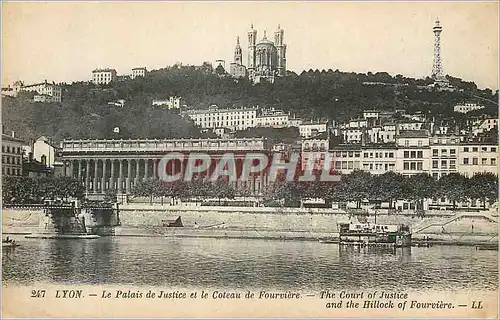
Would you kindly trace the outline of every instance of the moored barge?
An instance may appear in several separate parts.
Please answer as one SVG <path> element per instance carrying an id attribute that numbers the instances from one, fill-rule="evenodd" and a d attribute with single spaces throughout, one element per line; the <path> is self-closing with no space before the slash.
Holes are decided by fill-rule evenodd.
<path id="1" fill-rule="evenodd" d="M 389 225 L 365 223 L 338 223 L 339 231 L 339 245 L 375 246 L 411 247 L 411 231 L 409 226 L 405 225 Z"/>

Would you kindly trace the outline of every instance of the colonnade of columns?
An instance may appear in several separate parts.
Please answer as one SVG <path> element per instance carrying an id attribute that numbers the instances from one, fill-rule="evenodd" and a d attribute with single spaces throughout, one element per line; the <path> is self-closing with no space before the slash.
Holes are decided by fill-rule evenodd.
<path id="1" fill-rule="evenodd" d="M 84 184 L 87 193 L 103 193 L 107 190 L 115 190 L 120 193 L 129 193 L 132 188 L 139 182 L 149 179 L 157 179 L 157 166 L 160 159 L 107 159 L 83 158 L 81 159 L 64 161 L 64 170 L 65 176 L 76 178 Z"/>
<path id="2" fill-rule="evenodd" d="M 84 184 L 86 193 L 104 193 L 108 190 L 115 190 L 119 193 L 130 193 L 131 189 L 140 182 L 150 179 L 159 179 L 158 174 L 158 165 L 161 159 L 108 159 L 82 158 L 80 159 L 64 161 L 64 175 L 70 177 L 76 178 Z M 250 190 L 253 194 L 257 194 L 261 192 L 265 185 L 269 183 L 267 174 L 262 174 L 250 177 L 247 181 L 242 181 L 230 182 L 234 188 L 245 188 Z M 180 172 L 184 172 L 185 167 L 185 163 L 179 162 L 177 168 Z"/>

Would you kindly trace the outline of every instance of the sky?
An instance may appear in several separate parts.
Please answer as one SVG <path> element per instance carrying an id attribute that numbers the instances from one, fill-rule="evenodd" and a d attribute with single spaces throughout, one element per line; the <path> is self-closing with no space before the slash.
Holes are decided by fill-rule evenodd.
<path id="1" fill-rule="evenodd" d="M 393 75 L 421 78 L 430 75 L 432 69 L 434 36 L 431 30 L 438 16 L 444 29 L 441 35 L 441 54 L 444 73 L 477 83 L 480 88 L 498 89 L 498 47 L 499 31 L 498 2 L 249 2 L 115 2 L 2 2 L 2 87 L 21 79 L 26 83 L 45 81 L 66 82 L 91 80 L 92 69 L 107 67 L 116 69 L 119 74 L 129 74 L 134 67 L 145 66 L 149 70 L 162 68 L 180 62 L 184 64 L 199 65 L 204 61 L 225 60 L 227 68 L 233 60 L 236 37 L 240 36 L 243 53 L 243 64 L 247 64 L 247 33 L 252 23 L 258 31 L 258 39 L 262 38 L 265 29 L 270 40 L 279 23 L 285 31 L 284 41 L 287 45 L 287 69 L 299 73 L 303 70 L 316 69 L 337 69 L 348 72 L 374 72 L 385 71 Z"/>

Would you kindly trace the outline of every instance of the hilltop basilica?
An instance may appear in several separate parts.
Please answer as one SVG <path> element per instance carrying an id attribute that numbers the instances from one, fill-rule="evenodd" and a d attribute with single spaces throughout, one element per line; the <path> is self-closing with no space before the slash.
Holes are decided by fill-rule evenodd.
<path id="1" fill-rule="evenodd" d="M 265 31 L 262 39 L 257 42 L 257 30 L 253 29 L 253 23 L 251 29 L 248 33 L 248 62 L 246 68 L 242 63 L 242 51 L 238 36 L 234 56 L 234 61 L 230 65 L 230 75 L 236 78 L 247 77 L 254 83 L 258 83 L 264 80 L 265 81 L 273 83 L 276 77 L 286 76 L 286 44 L 283 43 L 284 31 L 278 24 L 278 28 L 274 33 L 274 42 L 268 40 Z"/>

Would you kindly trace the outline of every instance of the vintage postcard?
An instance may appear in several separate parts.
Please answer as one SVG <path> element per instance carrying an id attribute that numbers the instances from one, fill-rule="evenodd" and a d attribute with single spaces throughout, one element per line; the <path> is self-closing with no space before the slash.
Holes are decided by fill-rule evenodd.
<path id="1" fill-rule="evenodd" d="M 38 2 L 2 1 L 2 187 L 2 318 L 498 318 L 498 211 L 499 5 L 497 1 L 385 2 L 173 2 L 95 2 Z"/>

